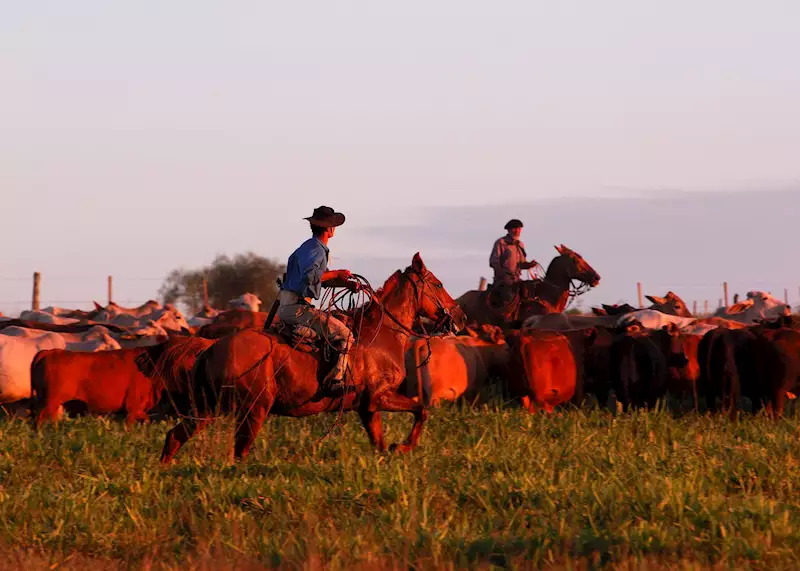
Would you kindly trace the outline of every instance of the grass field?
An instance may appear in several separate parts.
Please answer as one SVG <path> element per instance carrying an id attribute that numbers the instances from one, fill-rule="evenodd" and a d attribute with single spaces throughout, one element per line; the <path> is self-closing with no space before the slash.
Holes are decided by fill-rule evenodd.
<path id="1" fill-rule="evenodd" d="M 223 421 L 185 448 L 174 465 L 163 469 L 157 463 L 167 423 L 140 426 L 128 432 L 116 421 L 88 418 L 68 420 L 37 435 L 21 420 L 0 421 L 0 567 L 99 569 L 132 568 L 216 569 L 276 566 L 295 568 L 447 568 L 506 566 L 514 568 L 590 568 L 604 566 L 656 569 L 677 566 L 800 568 L 800 424 L 795 417 L 778 421 L 746 416 L 738 422 L 693 415 L 675 418 L 664 411 L 617 416 L 601 411 L 568 411 L 548 418 L 512 408 L 455 406 L 433 411 L 419 450 L 405 457 L 373 454 L 355 415 L 346 415 L 342 429 L 320 442 L 335 416 L 301 420 L 274 418 L 264 428 L 247 463 L 234 466 L 226 457 L 231 425 Z M 411 418 L 393 414 L 387 423 L 390 442 L 404 437 Z"/>

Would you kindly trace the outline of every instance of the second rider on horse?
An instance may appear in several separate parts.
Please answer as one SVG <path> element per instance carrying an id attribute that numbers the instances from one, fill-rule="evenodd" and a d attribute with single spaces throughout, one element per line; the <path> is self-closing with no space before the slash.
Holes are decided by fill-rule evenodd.
<path id="1" fill-rule="evenodd" d="M 494 272 L 494 278 L 492 286 L 493 297 L 500 303 L 505 306 L 513 300 L 515 286 L 521 279 L 522 270 L 531 269 L 539 264 L 534 260 L 526 261 L 527 256 L 524 245 L 520 240 L 523 224 L 519 219 L 512 219 L 504 227 L 507 231 L 507 235 L 497 240 L 492 249 L 489 263 Z"/>
<path id="2" fill-rule="evenodd" d="M 335 228 L 345 223 L 345 216 L 326 206 L 320 206 L 306 220 L 310 222 L 312 237 L 305 241 L 290 257 L 287 264 L 286 275 L 279 294 L 278 320 L 290 326 L 300 325 L 310 328 L 321 338 L 327 339 L 338 352 L 337 362 L 324 380 L 325 390 L 334 393 L 341 393 L 345 388 L 344 381 L 353 340 L 352 332 L 342 321 L 313 306 L 313 301 L 320 299 L 321 287 L 346 287 L 352 291 L 360 290 L 360 283 L 353 280 L 350 270 L 328 270 L 329 253 L 328 242 L 335 234 Z"/>

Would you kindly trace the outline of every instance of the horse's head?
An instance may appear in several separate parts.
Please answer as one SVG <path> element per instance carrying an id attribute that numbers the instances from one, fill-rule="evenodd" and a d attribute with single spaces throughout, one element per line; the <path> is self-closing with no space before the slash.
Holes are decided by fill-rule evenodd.
<path id="1" fill-rule="evenodd" d="M 413 258 L 412 264 L 403 272 L 414 287 L 417 302 L 417 316 L 434 320 L 436 332 L 447 330 L 457 332 L 464 328 L 466 321 L 466 315 L 445 289 L 442 283 L 431 271 L 427 269 L 418 252 Z"/>
<path id="2" fill-rule="evenodd" d="M 555 247 L 559 254 L 567 260 L 567 270 L 570 279 L 576 279 L 586 284 L 591 287 L 596 287 L 600 281 L 600 276 L 580 255 L 562 244 Z"/>

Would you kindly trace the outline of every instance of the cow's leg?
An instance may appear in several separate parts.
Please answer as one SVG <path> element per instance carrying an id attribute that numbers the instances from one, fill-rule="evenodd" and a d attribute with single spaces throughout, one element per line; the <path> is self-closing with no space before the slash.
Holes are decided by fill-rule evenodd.
<path id="1" fill-rule="evenodd" d="M 57 399 L 49 399 L 39 411 L 36 417 L 35 426 L 37 429 L 45 422 L 54 422 L 58 421 L 62 413 L 61 402 Z"/>
<path id="2" fill-rule="evenodd" d="M 381 452 L 386 452 L 386 447 L 383 432 L 381 416 L 380 412 L 375 410 L 371 410 L 368 402 L 367 406 L 362 407 L 359 411 L 359 416 L 364 427 L 367 432 L 370 442 L 374 448 Z"/>
<path id="3" fill-rule="evenodd" d="M 214 419 L 209 417 L 204 419 L 184 419 L 174 428 L 167 433 L 164 446 L 161 457 L 161 463 L 164 464 L 171 462 L 175 455 L 184 444 L 195 435 L 205 429 Z"/>
<path id="4" fill-rule="evenodd" d="M 534 401 L 535 400 L 528 396 L 521 397 L 521 402 L 522 406 L 532 414 L 536 413 L 536 406 Z"/>
<path id="5" fill-rule="evenodd" d="M 252 445 L 255 440 L 260 429 L 269 412 L 272 402 L 268 400 L 267 404 L 258 402 L 244 410 L 242 414 L 237 415 L 237 425 L 234 440 L 234 457 L 238 460 L 242 460 L 246 458 Z"/>
<path id="6" fill-rule="evenodd" d="M 409 412 L 413 414 L 414 418 L 414 423 L 407 439 L 402 444 L 392 444 L 389 451 L 408 452 L 417 446 L 422 432 L 423 427 L 428 415 L 424 406 L 415 402 L 411 399 L 394 392 L 387 392 L 379 395 L 373 402 L 370 407 L 375 409 L 375 411 L 398 412 Z"/>

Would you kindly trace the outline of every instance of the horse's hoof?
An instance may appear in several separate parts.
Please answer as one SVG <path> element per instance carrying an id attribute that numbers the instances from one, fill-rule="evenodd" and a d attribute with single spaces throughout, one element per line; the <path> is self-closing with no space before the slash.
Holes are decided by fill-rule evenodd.
<path id="1" fill-rule="evenodd" d="M 392 443 L 389 448 L 389 452 L 392 454 L 404 454 L 409 452 L 414 448 L 407 444 L 402 444 Z"/>

